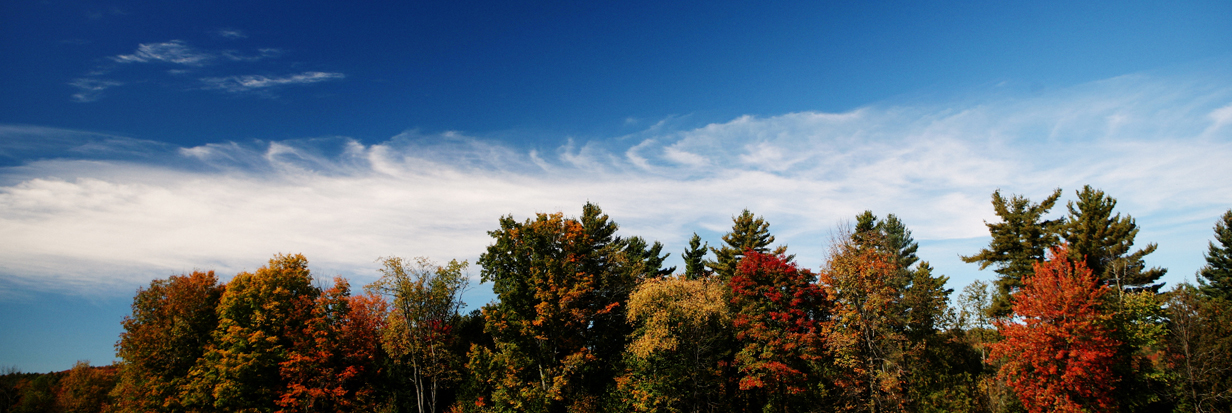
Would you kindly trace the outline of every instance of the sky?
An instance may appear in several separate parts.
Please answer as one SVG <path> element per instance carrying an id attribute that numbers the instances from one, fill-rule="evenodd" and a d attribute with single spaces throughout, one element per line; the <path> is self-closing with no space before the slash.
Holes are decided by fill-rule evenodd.
<path id="1" fill-rule="evenodd" d="M 1217 218 L 1232 206 L 1232 3 L 1224 2 L 859 2 L 410 2 L 373 6 L 318 1 L 104 2 L 14 0 L 0 3 L 0 314 L 0 365 L 36 372 L 68 369 L 78 360 L 109 364 L 134 292 L 155 278 L 212 269 L 223 279 L 261 267 L 277 253 L 304 253 L 319 280 L 341 275 L 360 286 L 375 280 L 380 256 L 477 260 L 503 215 L 521 220 L 552 211 L 577 217 L 586 201 L 598 204 L 621 228 L 619 234 L 663 242 L 674 266 L 693 232 L 715 246 L 743 208 L 767 219 L 773 234 L 808 268 L 821 268 L 831 235 L 865 209 L 902 218 L 920 244 L 919 254 L 956 289 L 996 275 L 960 261 L 987 245 L 993 191 L 1041 200 L 1060 187 L 1063 199 L 1049 217 L 1061 217 L 1076 191 L 1088 184 L 1119 200 L 1115 211 L 1132 216 L 1140 227 L 1136 245 L 1159 244 L 1146 263 L 1168 269 L 1167 283 L 1193 282 Z M 467 303 L 474 308 L 494 298 L 473 264 Z"/>

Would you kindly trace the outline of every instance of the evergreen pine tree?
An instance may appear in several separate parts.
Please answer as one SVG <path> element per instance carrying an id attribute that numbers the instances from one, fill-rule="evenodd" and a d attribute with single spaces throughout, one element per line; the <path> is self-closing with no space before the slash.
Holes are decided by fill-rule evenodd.
<path id="1" fill-rule="evenodd" d="M 1046 220 L 1042 218 L 1053 207 L 1061 194 L 1061 189 L 1056 189 L 1053 194 L 1037 204 L 1022 196 L 1014 195 L 1007 199 L 1001 196 L 998 189 L 992 195 L 992 205 L 1001 222 L 997 223 L 986 223 L 992 238 L 988 247 L 971 256 L 961 256 L 962 261 L 969 263 L 979 263 L 981 271 L 991 265 L 997 266 L 995 270 L 1000 276 L 995 282 L 997 289 L 989 315 L 1000 316 L 1008 315 L 1011 310 L 1010 294 L 1021 288 L 1023 278 L 1034 274 L 1034 264 L 1043 260 L 1048 248 L 1058 243 L 1058 235 L 1064 220 Z"/>
<path id="2" fill-rule="evenodd" d="M 703 244 L 699 236 L 695 232 L 689 242 L 689 245 L 683 254 L 683 259 L 685 263 L 685 276 L 688 280 L 704 278 L 709 274 L 704 265 L 704 257 L 707 253 L 708 243 Z"/>
<path id="3" fill-rule="evenodd" d="M 897 257 L 898 264 L 905 270 L 915 264 L 919 259 L 916 253 L 918 250 L 918 244 L 914 240 L 909 229 L 893 214 L 888 214 L 885 219 L 878 222 L 877 226 L 881 230 L 885 237 L 885 243 L 888 250 Z"/>
<path id="4" fill-rule="evenodd" d="M 852 239 L 858 248 L 864 248 L 880 241 L 881 237 L 875 234 L 878 228 L 877 218 L 869 209 L 856 216 L 856 224 L 852 234 Z"/>
<path id="5" fill-rule="evenodd" d="M 879 220 L 871 211 L 867 210 L 856 217 L 856 226 L 851 236 L 852 240 L 858 248 L 874 248 L 890 256 L 892 263 L 899 269 L 897 277 L 891 281 L 892 285 L 901 290 L 907 288 L 912 282 L 911 266 L 919 260 L 917 255 L 918 245 L 911 236 L 910 230 L 894 214 L 888 214 L 885 219 Z"/>
<path id="6" fill-rule="evenodd" d="M 717 274 L 724 279 L 730 279 L 735 272 L 739 262 L 746 251 L 752 251 L 760 253 L 771 253 L 769 246 L 776 238 L 768 230 L 769 225 L 763 218 L 754 216 L 748 209 L 744 209 L 740 215 L 733 218 L 733 226 L 732 231 L 722 237 L 725 244 L 722 248 L 709 248 L 715 255 L 715 260 L 706 262 L 708 266 Z M 773 251 L 774 255 L 785 254 L 787 246 L 778 246 Z M 795 256 L 787 256 L 788 261 L 793 260 Z"/>
<path id="7" fill-rule="evenodd" d="M 1200 289 L 1206 295 L 1232 301 L 1232 210 L 1228 210 L 1214 227 L 1215 237 L 1219 243 L 1218 247 L 1214 242 L 1210 242 L 1208 252 L 1205 256 L 1207 263 L 1198 273 L 1199 277 Z"/>
<path id="8" fill-rule="evenodd" d="M 1074 261 L 1083 261 L 1105 284 L 1125 288 L 1146 288 L 1156 291 L 1164 284 L 1152 284 L 1166 273 L 1166 269 L 1154 268 L 1147 269 L 1142 258 L 1155 250 L 1157 245 L 1152 243 L 1140 250 L 1130 253 L 1135 237 L 1139 230 L 1133 218 L 1127 215 L 1122 217 L 1120 213 L 1113 214 L 1116 200 L 1088 185 L 1077 192 L 1078 200 L 1067 203 L 1069 214 L 1062 227 L 1062 236 L 1069 245 L 1070 259 Z"/>
<path id="9" fill-rule="evenodd" d="M 884 249 L 896 257 L 896 263 L 905 270 L 918 261 L 918 245 L 912 237 L 909 229 L 893 214 L 888 214 L 885 219 L 880 220 L 870 211 L 866 210 L 856 217 L 856 225 L 852 234 L 853 241 L 862 246 L 873 244 Z"/>

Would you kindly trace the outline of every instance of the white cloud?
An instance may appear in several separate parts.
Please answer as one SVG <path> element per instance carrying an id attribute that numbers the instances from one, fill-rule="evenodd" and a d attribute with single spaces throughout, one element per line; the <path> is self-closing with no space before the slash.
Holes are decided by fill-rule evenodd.
<path id="1" fill-rule="evenodd" d="M 1222 107 L 1211 112 L 1209 116 L 1213 121 L 1211 126 L 1207 130 L 1208 132 L 1212 132 L 1224 126 L 1232 123 L 1232 104 Z"/>
<path id="2" fill-rule="evenodd" d="M 189 46 L 181 40 L 173 40 L 166 42 L 159 43 L 141 44 L 133 54 L 113 56 L 113 60 L 120 63 L 136 63 L 163 62 L 191 66 L 202 66 L 217 58 L 214 54 L 198 50 Z"/>
<path id="3" fill-rule="evenodd" d="M 160 63 L 173 64 L 175 68 L 166 71 L 170 76 L 182 78 L 191 73 L 199 73 L 192 77 L 200 84 L 183 89 L 199 89 L 202 83 L 205 88 L 236 92 L 267 90 L 276 86 L 313 83 L 344 78 L 344 74 L 313 71 L 279 77 L 271 77 L 259 75 L 241 75 L 200 77 L 202 72 L 217 73 L 229 68 L 227 64 L 253 62 L 275 58 L 283 54 L 283 50 L 275 48 L 261 48 L 252 53 L 233 50 L 204 50 L 190 46 L 182 40 L 171 40 L 166 42 L 139 44 L 134 53 L 111 56 L 110 60 L 121 64 Z M 98 79 L 101 75 L 118 75 L 115 65 L 97 67 L 82 78 L 69 83 L 80 91 L 71 98 L 79 102 L 89 102 L 101 99 L 103 90 L 124 84 L 118 81 Z M 241 31 L 230 29 L 221 29 L 214 32 L 215 35 L 229 39 L 239 39 L 247 36 Z M 222 73 L 235 73 L 229 70 Z"/>
<path id="4" fill-rule="evenodd" d="M 72 99 L 77 102 L 92 102 L 98 100 L 103 96 L 103 92 L 107 89 L 123 85 L 123 82 L 102 79 L 80 78 L 72 81 L 69 85 L 77 88 L 79 92 L 72 95 Z"/>
<path id="5" fill-rule="evenodd" d="M 957 263 L 957 253 L 973 253 L 986 233 L 983 221 L 995 219 L 987 200 L 994 189 L 1038 199 L 1061 186 L 1072 199 L 1073 190 L 1090 183 L 1119 199 L 1118 211 L 1133 215 L 1143 228 L 1138 243 L 1159 242 L 1161 248 L 1147 263 L 1172 267 L 1170 282 L 1179 281 L 1197 268 L 1214 219 L 1232 203 L 1232 130 L 1217 127 L 1232 97 L 1232 87 L 1192 86 L 1200 83 L 1132 76 L 1027 97 L 909 106 L 871 106 L 839 114 L 804 112 L 767 117 L 749 116 L 680 131 L 659 125 L 635 139 L 567 143 L 546 154 L 448 132 L 434 136 L 411 131 L 373 146 L 342 138 L 247 143 L 223 143 L 159 152 L 172 159 L 160 161 L 55 158 L 0 170 L 0 282 L 83 291 L 104 286 L 132 287 L 153 278 L 203 267 L 227 274 L 257 267 L 276 252 L 304 252 L 328 276 L 339 272 L 362 281 L 373 276 L 377 256 L 424 255 L 440 260 L 477 257 L 489 242 L 486 234 L 505 213 L 523 219 L 538 211 L 577 214 L 585 201 L 598 203 L 622 226 L 622 233 L 665 242 L 676 257 L 694 230 L 714 244 L 742 207 L 767 217 L 780 242 L 789 244 L 804 266 L 819 266 L 831 228 L 866 209 L 903 218 L 923 245 L 921 255 L 961 286 L 977 275 L 973 266 Z M 296 77 L 225 80 L 237 90 L 335 79 L 310 73 Z"/>
<path id="6" fill-rule="evenodd" d="M 200 79 L 208 89 L 216 89 L 231 92 L 244 92 L 288 85 L 309 84 L 346 78 L 344 74 L 340 73 L 318 72 L 304 72 L 304 73 L 289 75 L 281 77 L 270 77 L 258 75 L 230 76 L 226 77 L 204 78 Z"/>
<path id="7" fill-rule="evenodd" d="M 223 38 L 232 40 L 248 38 L 248 34 L 243 31 L 238 29 L 226 28 L 222 28 L 214 31 L 213 33 L 218 36 Z"/>
<path id="8" fill-rule="evenodd" d="M 172 40 L 167 42 L 158 43 L 140 44 L 134 53 L 114 56 L 110 59 L 119 63 L 152 63 L 161 62 L 193 67 L 198 67 L 211 64 L 218 60 L 250 62 L 276 57 L 282 53 L 281 49 L 271 48 L 262 48 L 257 50 L 256 54 L 247 54 L 233 50 L 213 51 L 203 50 L 192 47 L 182 40 Z M 225 32 L 233 34 L 242 32 Z"/>

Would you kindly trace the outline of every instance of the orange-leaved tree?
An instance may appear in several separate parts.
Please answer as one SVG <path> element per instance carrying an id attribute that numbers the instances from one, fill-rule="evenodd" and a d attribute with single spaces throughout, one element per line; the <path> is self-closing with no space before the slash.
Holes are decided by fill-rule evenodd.
<path id="1" fill-rule="evenodd" d="M 999 372 L 1000 377 L 1016 390 L 1023 405 L 1030 412 L 1058 412 L 1113 411 L 1117 405 L 1110 395 L 1117 380 L 1112 370 L 1117 343 L 1107 326 L 1110 316 L 1101 309 L 1103 295 L 1109 291 L 1082 261 L 1070 261 L 1067 245 L 1052 248 L 1049 261 L 1035 264 L 1034 275 L 1024 279 L 1022 289 L 1013 296 L 1013 318 L 996 322 L 1004 340 L 992 345 L 990 357 L 1006 361 Z"/>
<path id="2" fill-rule="evenodd" d="M 116 346 L 117 356 L 121 359 L 118 385 L 114 391 L 116 402 L 115 410 L 126 412 L 182 411 L 180 393 L 194 364 L 205 352 L 211 341 L 211 333 L 218 325 L 218 317 L 215 311 L 224 289 L 212 271 L 206 272 L 195 271 L 190 274 L 171 277 L 152 281 L 148 288 L 138 290 L 132 305 L 132 314 L 126 317 L 122 323 L 124 330 Z"/>
<path id="3" fill-rule="evenodd" d="M 832 245 L 826 266 L 819 275 L 819 282 L 825 290 L 833 312 L 827 333 L 826 344 L 832 355 L 833 371 L 830 378 L 834 383 L 834 391 L 830 396 L 836 411 L 859 412 L 901 411 L 907 402 L 903 383 L 907 373 L 903 362 L 908 339 L 904 333 L 906 320 L 899 310 L 903 295 L 903 285 L 898 281 L 904 276 L 897 252 L 876 247 L 881 241 L 871 242 L 855 239 L 849 234 L 840 234 Z M 876 236 L 866 233 L 862 236 Z"/>
<path id="4" fill-rule="evenodd" d="M 379 330 L 383 327 L 387 304 L 381 297 L 373 295 L 350 296 L 350 284 L 342 277 L 335 277 L 333 286 L 316 299 L 316 305 L 298 309 L 310 313 L 302 331 L 293 333 L 291 347 L 286 360 L 280 364 L 280 374 L 287 384 L 277 401 L 283 412 L 340 411 L 371 411 L 377 408 L 376 390 L 380 364 L 383 360 Z"/>
<path id="5" fill-rule="evenodd" d="M 112 411 L 109 393 L 116 385 L 116 366 L 91 367 L 88 361 L 78 361 L 59 383 L 60 388 L 56 398 L 56 403 L 59 411 L 66 413 L 94 413 Z"/>

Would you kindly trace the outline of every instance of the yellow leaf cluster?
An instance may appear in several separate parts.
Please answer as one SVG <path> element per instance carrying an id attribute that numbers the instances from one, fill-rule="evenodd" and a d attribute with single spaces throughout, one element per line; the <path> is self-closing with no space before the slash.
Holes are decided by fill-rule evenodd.
<path id="1" fill-rule="evenodd" d="M 681 340 L 688 341 L 702 338 L 693 336 L 703 334 L 711 323 L 727 324 L 731 319 L 727 304 L 727 290 L 721 280 L 713 279 L 688 280 L 682 277 L 669 277 L 660 279 L 652 279 L 642 283 L 629 297 L 627 317 L 630 322 L 640 326 L 628 348 L 635 356 L 645 358 L 656 351 L 674 351 Z"/>

